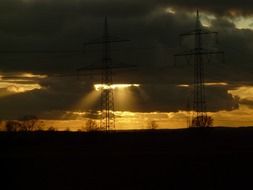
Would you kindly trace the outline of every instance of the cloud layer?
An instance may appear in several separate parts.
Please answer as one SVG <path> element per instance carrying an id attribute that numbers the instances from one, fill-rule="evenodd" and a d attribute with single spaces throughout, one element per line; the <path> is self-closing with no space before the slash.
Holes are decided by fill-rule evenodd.
<path id="1" fill-rule="evenodd" d="M 206 64 L 206 82 L 226 82 L 232 85 L 207 87 L 208 110 L 213 111 L 238 109 L 239 100 L 234 98 L 228 91 L 244 85 L 253 85 L 253 67 L 251 55 L 253 40 L 253 31 L 249 29 L 238 29 L 233 19 L 242 16 L 247 17 L 251 15 L 253 3 L 249 1 L 232 1 L 224 0 L 220 1 L 162 0 L 141 0 L 137 1 L 129 0 L 74 0 L 2 0 L 0 4 L 0 50 L 78 50 L 80 53 L 36 54 L 0 54 L 0 69 L 3 74 L 28 72 L 36 74 L 42 74 L 50 76 L 56 73 L 75 73 L 75 69 L 92 64 L 98 66 L 101 62 L 101 47 L 87 47 L 83 54 L 83 43 L 102 36 L 104 16 L 108 16 L 110 33 L 116 36 L 131 39 L 130 43 L 112 46 L 113 64 L 134 64 L 138 66 L 137 70 L 117 73 L 114 77 L 116 83 L 141 83 L 141 89 L 129 89 L 131 94 L 135 98 L 135 102 L 132 106 L 125 104 L 126 108 L 121 107 L 118 109 L 132 111 L 176 111 L 185 109 L 187 100 L 186 93 L 190 98 L 191 88 L 178 87 L 179 84 L 191 84 L 193 80 L 193 66 L 180 59 L 175 67 L 173 54 L 182 50 L 179 46 L 179 34 L 194 28 L 195 20 L 194 13 L 196 8 L 200 8 L 202 15 L 202 20 L 208 21 L 210 25 L 208 30 L 219 32 L 219 48 L 225 50 L 225 64 L 220 63 L 220 59 L 213 57 L 211 64 Z M 19 117 L 23 114 L 32 113 L 39 114 L 71 109 L 76 102 L 91 91 L 92 86 L 91 81 L 99 82 L 99 76 L 91 79 L 82 78 L 82 81 L 68 78 L 49 77 L 45 79 L 35 80 L 42 88 L 27 92 L 13 94 L 0 99 L 0 106 L 5 108 L 1 114 L 3 118 L 14 117 Z M 59 117 L 59 114 L 52 114 L 52 117 Z M 84 105 L 83 110 L 90 109 Z M 4 94 L 8 86 L 2 90 Z"/>

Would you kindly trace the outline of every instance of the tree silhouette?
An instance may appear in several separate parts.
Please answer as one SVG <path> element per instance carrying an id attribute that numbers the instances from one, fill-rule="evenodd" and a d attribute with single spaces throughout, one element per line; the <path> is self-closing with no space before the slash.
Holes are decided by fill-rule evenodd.
<path id="1" fill-rule="evenodd" d="M 21 124 L 21 129 L 19 130 L 24 131 L 32 131 L 41 130 L 42 124 L 43 126 L 43 122 L 39 120 L 37 116 L 31 115 L 28 115 L 24 116 L 24 117 L 20 119 L 22 126 Z"/>
<path id="2" fill-rule="evenodd" d="M 86 131 L 91 132 L 91 131 L 95 131 L 99 130 L 99 129 L 98 125 L 96 121 L 91 119 L 88 119 L 86 122 Z"/>
<path id="3" fill-rule="evenodd" d="M 200 116 L 193 118 L 192 123 L 192 127 L 198 127 L 196 126 L 201 127 L 212 127 L 213 125 L 213 118 L 210 116 L 205 115 L 207 116 Z"/>

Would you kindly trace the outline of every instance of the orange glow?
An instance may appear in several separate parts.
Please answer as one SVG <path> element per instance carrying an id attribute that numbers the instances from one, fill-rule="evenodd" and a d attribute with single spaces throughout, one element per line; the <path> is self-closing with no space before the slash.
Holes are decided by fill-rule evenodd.
<path id="1" fill-rule="evenodd" d="M 37 79 L 42 79 L 48 77 L 45 75 L 38 75 L 30 73 L 11 73 L 3 74 L 3 72 L 0 76 L 0 89 L 4 89 L 10 94 L 5 93 L 5 96 L 10 95 L 14 93 L 23 93 L 29 91 L 31 91 L 37 89 L 42 89 L 42 86 L 38 83 Z M 3 97 L 1 94 L 0 96 Z"/>
<path id="2" fill-rule="evenodd" d="M 14 93 L 22 93 L 28 91 L 34 90 L 37 89 L 41 89 L 42 87 L 38 84 L 10 84 L 10 85 L 6 87 L 7 91 Z"/>
<path id="3" fill-rule="evenodd" d="M 75 116 L 83 117 L 85 116 L 84 112 L 80 111 L 81 110 L 91 110 L 94 105 L 99 103 L 99 99 L 101 94 L 97 91 L 96 90 L 92 90 L 92 91 L 85 95 L 72 106 L 71 110 L 79 110 L 77 111 L 70 111 L 64 115 L 62 115 L 63 120 L 65 116 L 65 115 L 71 113 L 73 114 L 71 115 L 77 115 Z"/>
<path id="4" fill-rule="evenodd" d="M 100 91 L 102 88 L 102 90 L 111 89 L 123 89 L 131 87 L 138 87 L 141 85 L 137 84 L 115 84 L 111 85 L 99 84 L 95 84 L 94 87 L 96 91 Z"/>
<path id="5" fill-rule="evenodd" d="M 203 85 L 208 86 L 226 86 L 229 84 L 225 82 L 208 82 L 210 83 L 206 83 Z M 176 86 L 180 87 L 184 87 L 187 88 L 191 86 L 192 85 L 186 84 L 180 84 Z"/>
<path id="6" fill-rule="evenodd" d="M 225 82 L 215 82 L 217 83 L 213 82 L 214 83 L 209 82 L 211 83 L 205 83 L 206 86 L 226 86 L 229 84 Z"/>
<path id="7" fill-rule="evenodd" d="M 47 75 L 38 75 L 30 73 L 24 73 L 20 75 L 20 77 L 33 78 L 38 78 L 42 79 L 43 78 L 47 78 Z"/>
<path id="8" fill-rule="evenodd" d="M 181 84 L 176 86 L 180 87 L 184 87 L 187 88 L 191 86 L 187 84 Z"/>
<path id="9" fill-rule="evenodd" d="M 251 86 L 243 86 L 236 89 L 227 91 L 230 93 L 234 96 L 237 96 L 241 98 L 239 99 L 253 100 L 253 87 Z"/>
<path id="10" fill-rule="evenodd" d="M 97 84 L 98 86 L 94 85 L 94 88 L 88 94 L 84 94 L 82 99 L 79 100 L 76 105 L 69 109 L 61 119 L 62 120 L 43 120 L 45 124 L 45 130 L 49 127 L 54 127 L 58 130 L 64 130 L 68 128 L 70 131 L 85 130 L 85 124 L 88 118 L 96 118 L 95 121 L 99 123 L 98 115 L 102 112 L 92 112 L 90 107 L 96 104 L 99 105 L 99 99 L 101 94 L 98 90 L 105 89 L 114 89 L 115 110 L 114 114 L 116 118 L 116 130 L 149 129 L 150 123 L 154 121 L 158 125 L 158 129 L 172 129 L 187 128 L 187 120 L 191 115 L 191 113 L 183 110 L 176 112 L 133 112 L 128 110 L 138 110 L 134 107 L 139 105 L 134 95 L 135 95 L 136 89 L 142 97 L 149 99 L 148 94 L 145 94 L 144 88 L 137 88 L 141 85 L 133 84 L 125 84 L 113 85 L 109 87 Z M 253 126 L 253 121 L 252 117 L 253 113 L 253 108 L 249 106 L 241 104 L 239 109 L 231 111 L 219 111 L 214 113 L 208 112 L 207 114 L 214 118 L 214 126 L 227 126 L 232 127 L 249 126 Z M 242 86 L 227 92 L 235 96 L 239 96 L 240 99 L 253 100 L 253 86 Z M 224 86 L 229 85 L 223 81 L 218 83 L 206 83 L 206 85 L 213 86 L 218 86 L 216 85 Z M 13 85 L 8 91 L 13 91 L 22 92 L 22 88 L 17 90 Z M 188 87 L 191 85 L 183 84 L 177 86 Z M 131 87 L 138 87 L 135 89 L 129 87 Z"/>
<path id="11" fill-rule="evenodd" d="M 178 129 L 187 127 L 187 119 L 190 115 L 189 116 L 189 112 L 184 111 L 172 112 L 153 112 L 147 113 L 141 112 L 119 111 L 115 111 L 116 121 L 116 130 L 127 130 L 150 129 L 149 126 L 150 121 L 154 121 L 158 124 L 158 129 Z M 232 111 L 221 111 L 214 113 L 207 113 L 214 118 L 214 126 L 227 126 L 232 127 L 253 126 L 253 121 L 252 117 L 253 113 L 253 109 L 244 105 L 240 105 L 240 109 Z M 54 127 L 55 129 L 60 131 L 68 129 L 71 131 L 85 130 L 85 124 L 88 118 L 87 112 L 70 112 L 67 114 L 75 115 L 76 117 L 70 120 L 64 120 L 64 118 L 61 120 L 43 120 L 44 124 L 43 129 L 46 130 L 50 127 Z M 94 120 L 99 123 L 98 119 Z"/>

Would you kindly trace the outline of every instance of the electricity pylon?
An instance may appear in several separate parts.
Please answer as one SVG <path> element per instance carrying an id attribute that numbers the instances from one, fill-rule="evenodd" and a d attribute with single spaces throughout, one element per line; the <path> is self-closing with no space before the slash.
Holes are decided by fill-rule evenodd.
<path id="1" fill-rule="evenodd" d="M 96 45 L 100 44 L 103 45 L 103 51 L 102 66 L 89 66 L 77 69 L 77 71 L 92 71 L 94 72 L 99 71 L 95 74 L 101 75 L 101 128 L 106 130 L 110 130 L 110 129 L 115 127 L 114 103 L 113 88 L 113 71 L 118 69 L 119 70 L 137 67 L 133 65 L 112 65 L 111 50 L 110 48 L 112 43 L 128 42 L 129 40 L 120 39 L 115 37 L 113 38 L 109 35 L 108 28 L 107 17 L 105 17 L 104 33 L 101 39 L 89 42 L 84 44 L 85 46 L 90 45 Z M 0 54 L 40 54 L 69 53 L 83 53 L 83 51 L 73 50 L 0 50 Z M 64 75 L 51 75 L 58 77 L 72 77 L 77 75 L 75 74 L 68 74 Z M 88 76 L 87 72 L 84 76 Z"/>
<path id="2" fill-rule="evenodd" d="M 205 35 L 215 35 L 217 42 L 217 32 L 211 32 L 203 29 L 203 28 L 200 21 L 199 11 L 197 9 L 196 17 L 196 21 L 195 30 L 180 35 L 181 37 L 192 36 L 194 37 L 194 48 L 188 51 L 178 54 L 174 55 L 177 56 L 193 56 L 194 65 L 194 69 L 193 98 L 193 109 L 194 113 L 193 118 L 194 118 L 191 122 L 191 127 L 208 127 L 209 125 L 209 121 L 208 123 L 209 118 L 207 115 L 206 109 L 205 88 L 204 64 L 204 56 L 208 56 L 218 54 L 222 54 L 223 56 L 224 52 L 222 51 L 218 51 L 209 49 L 205 49 L 203 46 L 203 38 L 201 38 Z"/>
<path id="3" fill-rule="evenodd" d="M 112 38 L 109 34 L 108 27 L 107 17 L 105 17 L 104 29 L 104 33 L 101 39 L 85 43 L 86 47 L 88 45 L 96 45 L 100 44 L 103 45 L 103 51 L 102 66 L 98 67 L 96 66 L 92 66 L 84 67 L 77 70 L 80 71 L 99 71 L 101 72 L 96 74 L 101 74 L 101 95 L 100 122 L 100 126 L 101 128 L 106 130 L 107 131 L 115 127 L 114 101 L 113 88 L 113 71 L 117 69 L 124 69 L 134 67 L 136 66 L 131 65 L 113 65 L 112 63 L 111 50 L 111 44 L 114 43 L 128 42 L 129 40 L 120 39 L 116 38 Z"/>

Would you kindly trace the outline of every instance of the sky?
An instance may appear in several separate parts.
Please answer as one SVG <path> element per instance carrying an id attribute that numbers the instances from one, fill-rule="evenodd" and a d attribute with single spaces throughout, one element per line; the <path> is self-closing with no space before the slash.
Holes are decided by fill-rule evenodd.
<path id="1" fill-rule="evenodd" d="M 213 56 L 206 60 L 205 67 L 207 112 L 214 117 L 216 126 L 253 126 L 253 60 L 252 56 L 253 46 L 253 3 L 248 0 L 237 1 L 233 0 L 141 0 L 135 1 L 128 0 L 0 0 L 0 69 L 0 120 L 18 119 L 26 115 L 37 115 L 40 119 L 58 122 L 68 122 L 62 128 L 73 127 L 73 121 L 79 122 L 80 127 L 84 118 L 97 118 L 95 111 L 99 109 L 99 92 L 93 87 L 100 82 L 100 77 L 94 74 L 87 76 L 77 76 L 76 70 L 82 67 L 101 64 L 101 46 L 84 47 L 83 44 L 101 37 L 103 33 L 104 16 L 108 16 L 109 32 L 112 37 L 132 40 L 127 43 L 115 44 L 111 47 L 112 51 L 113 65 L 133 64 L 138 68 L 134 70 L 123 70 L 113 74 L 115 84 L 139 84 L 115 89 L 115 107 L 117 118 L 116 124 L 120 128 L 146 128 L 149 122 L 155 120 L 161 128 L 173 128 L 186 127 L 188 114 L 186 106 L 192 102 L 193 65 L 191 60 L 182 58 L 176 62 L 173 55 L 186 49 L 191 46 L 191 39 L 180 40 L 179 34 L 189 31 L 194 29 L 196 8 L 200 10 L 201 22 L 206 30 L 219 32 L 217 44 L 213 43 L 214 39 L 206 39 L 205 46 L 226 52 L 224 62 L 218 57 Z M 18 53 L 18 51 L 30 51 L 39 51 L 77 51 L 66 53 Z M 7 53 L 3 51 L 17 51 L 16 53 Z"/>

